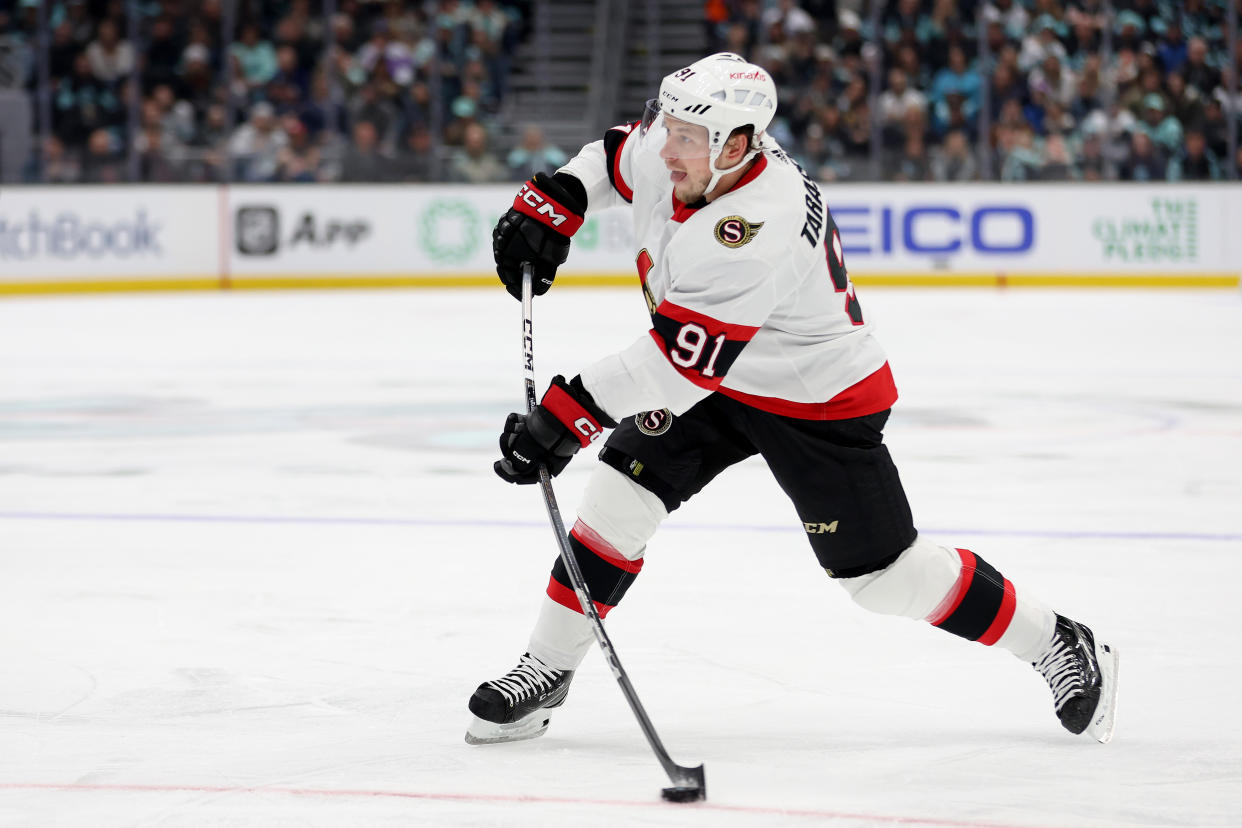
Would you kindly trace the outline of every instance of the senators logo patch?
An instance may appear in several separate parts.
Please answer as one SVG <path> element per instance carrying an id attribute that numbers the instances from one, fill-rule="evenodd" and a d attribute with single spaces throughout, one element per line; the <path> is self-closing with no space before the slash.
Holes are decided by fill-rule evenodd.
<path id="1" fill-rule="evenodd" d="M 659 436 L 668 431 L 673 421 L 673 415 L 668 408 L 639 413 L 635 415 L 634 422 L 641 432 L 649 436 Z"/>
<path id="2" fill-rule="evenodd" d="M 714 234 L 717 241 L 729 248 L 737 248 L 749 243 L 763 226 L 763 222 L 752 224 L 740 216 L 733 215 L 722 219 L 715 225 Z"/>

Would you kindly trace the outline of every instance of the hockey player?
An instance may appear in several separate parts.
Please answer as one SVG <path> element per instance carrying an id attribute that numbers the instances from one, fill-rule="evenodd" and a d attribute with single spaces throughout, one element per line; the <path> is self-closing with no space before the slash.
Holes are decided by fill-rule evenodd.
<path id="1" fill-rule="evenodd" d="M 524 185 L 492 235 L 499 277 L 513 295 L 520 296 L 522 262 L 534 263 L 536 295 L 547 291 L 586 213 L 625 203 L 632 205 L 638 277 L 653 324 L 629 348 L 593 363 L 569 381 L 557 375 L 533 413 L 508 415 L 495 472 L 510 483 L 535 484 L 540 463 L 555 475 L 610 427 L 568 539 L 601 618 L 618 604 L 642 568 L 645 545 L 663 519 L 732 464 L 759 453 L 793 503 L 821 567 L 860 605 L 871 611 L 923 620 L 957 636 L 1006 649 L 1041 672 L 1052 690 L 1054 708 L 1064 728 L 1107 742 L 1113 733 L 1118 653 L 1084 625 L 1057 614 L 972 552 L 940 545 L 919 534 L 882 432 L 897 393 L 888 364 L 847 275 L 840 236 L 819 187 L 765 132 L 777 108 L 776 89 L 768 72 L 733 53 L 714 54 L 666 77 L 641 122 L 611 129 L 551 176 L 540 173 Z M 525 654 L 508 674 L 480 685 L 469 701 L 468 743 L 480 744 L 536 737 L 545 731 L 594 635 L 558 558 Z"/>

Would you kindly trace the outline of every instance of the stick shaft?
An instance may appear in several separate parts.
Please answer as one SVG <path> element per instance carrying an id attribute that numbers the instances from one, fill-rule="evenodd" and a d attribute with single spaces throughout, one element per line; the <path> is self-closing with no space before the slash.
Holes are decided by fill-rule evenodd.
<path id="1" fill-rule="evenodd" d="M 565 566 L 583 613 L 589 620 L 596 639 L 613 674 L 616 679 L 648 742 L 670 779 L 676 785 L 703 788 L 704 773 L 702 765 L 692 768 L 680 766 L 674 762 L 665 748 L 637 695 L 618 657 L 587 588 L 584 577 L 570 545 L 552 485 L 552 479 L 545 465 L 539 465 L 540 487 L 557 542 L 560 556 Z M 526 405 L 528 414 L 535 409 L 536 399 L 533 348 L 533 267 L 527 262 L 522 268 L 523 343 Z"/>

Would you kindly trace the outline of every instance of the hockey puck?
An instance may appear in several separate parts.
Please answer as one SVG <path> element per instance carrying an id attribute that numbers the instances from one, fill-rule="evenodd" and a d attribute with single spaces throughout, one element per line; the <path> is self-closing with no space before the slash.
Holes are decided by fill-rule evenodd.
<path id="1" fill-rule="evenodd" d="M 670 802 L 682 803 L 699 801 L 705 799 L 705 789 L 701 787 L 677 786 L 664 788 L 661 790 L 662 798 Z"/>

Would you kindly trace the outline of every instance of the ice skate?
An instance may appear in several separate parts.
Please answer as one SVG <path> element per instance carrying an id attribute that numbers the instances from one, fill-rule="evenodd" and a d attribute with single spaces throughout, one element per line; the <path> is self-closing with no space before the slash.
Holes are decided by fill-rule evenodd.
<path id="1" fill-rule="evenodd" d="M 1105 744 L 1113 737 L 1117 695 L 1118 652 L 1106 643 L 1096 643 L 1093 633 L 1088 627 L 1058 615 L 1053 638 L 1047 650 L 1033 665 L 1044 677 L 1052 690 L 1056 712 L 1063 726 L 1073 734 L 1085 733 Z"/>
<path id="2" fill-rule="evenodd" d="M 574 671 L 551 668 L 527 652 L 521 657 L 517 666 L 501 678 L 485 682 L 478 687 L 469 701 L 469 709 L 475 716 L 466 733 L 465 741 L 472 745 L 508 742 L 534 738 L 545 732 L 550 721 L 550 709 L 558 707 L 564 703 Z"/>

